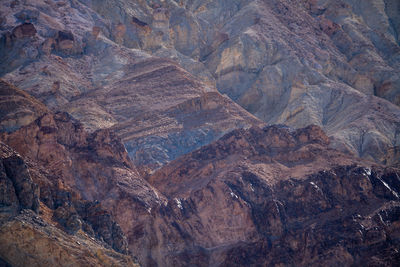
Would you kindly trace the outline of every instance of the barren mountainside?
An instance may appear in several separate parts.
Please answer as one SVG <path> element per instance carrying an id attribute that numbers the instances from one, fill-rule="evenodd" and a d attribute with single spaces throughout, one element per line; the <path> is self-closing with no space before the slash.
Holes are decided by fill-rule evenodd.
<path id="1" fill-rule="evenodd" d="M 400 261 L 400 2 L 396 0 L 153 0 L 1 0 L 0 6 L 0 266 L 362 266 L 397 266 Z"/>

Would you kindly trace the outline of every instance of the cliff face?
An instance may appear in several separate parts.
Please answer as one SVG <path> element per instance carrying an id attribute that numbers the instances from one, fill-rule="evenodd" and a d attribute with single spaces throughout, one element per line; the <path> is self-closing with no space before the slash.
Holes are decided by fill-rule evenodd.
<path id="1" fill-rule="evenodd" d="M 90 213 L 95 205 L 80 198 L 74 191 L 63 185 L 63 180 L 32 162 L 27 162 L 16 152 L 4 144 L 0 143 L 1 168 L 0 173 L 1 184 L 0 237 L 0 257 L 5 266 L 45 266 L 56 265 L 95 266 L 101 265 L 108 266 L 122 265 L 131 266 L 137 266 L 130 256 L 123 254 L 129 254 L 126 239 L 119 226 L 109 216 L 105 209 L 98 207 L 96 212 L 89 219 L 81 214 Z M 112 239 L 105 238 L 112 235 Z M 108 224 L 113 226 L 107 229 Z"/>
<path id="2" fill-rule="evenodd" d="M 361 4 L 355 1 L 127 1 L 66 1 L 58 3 L 37 1 L 19 2 L 2 1 L 2 78 L 35 96 L 54 111 L 67 111 L 90 131 L 114 126 L 117 134 L 122 138 L 132 159 L 138 164 L 151 171 L 184 154 L 216 140 L 230 130 L 262 123 L 216 92 L 224 94 L 267 124 L 283 123 L 293 127 L 304 127 L 310 124 L 320 125 L 334 141 L 330 146 L 364 158 L 386 164 L 397 164 L 399 141 L 399 117 L 398 96 L 399 80 L 398 5 L 396 1 L 372 1 Z M 193 109 L 186 104 L 196 102 L 204 103 Z M 194 117 L 189 126 L 184 118 Z M 219 114 L 215 119 L 206 115 L 210 114 Z"/>
<path id="3" fill-rule="evenodd" d="M 7 55 L 7 60 L 2 61 L 4 71 L 3 78 L 29 93 L 41 101 L 53 111 L 66 111 L 83 124 L 85 129 L 92 131 L 105 128 L 114 127 L 117 133 L 123 140 L 131 157 L 136 163 L 152 170 L 177 157 L 212 141 L 235 128 L 259 124 L 262 123 L 241 108 L 228 98 L 220 95 L 214 87 L 206 84 L 187 72 L 174 61 L 166 58 L 155 57 L 139 50 L 134 50 L 118 45 L 115 34 L 123 36 L 128 32 L 123 30 L 124 25 L 113 25 L 108 29 L 109 21 L 83 4 L 76 1 L 59 4 L 48 2 L 33 1 L 28 3 L 11 5 L 11 2 L 2 2 L 2 9 L 7 12 L 4 19 L 3 46 L 0 50 Z M 31 34 L 25 35 L 12 33 L 22 27 L 32 28 Z M 32 53 L 28 55 L 22 49 L 29 49 Z"/>
<path id="4" fill-rule="evenodd" d="M 37 119 L 13 132 L 2 132 L 0 139 L 10 146 L 1 143 L 2 175 L 0 237 L 2 241 L 0 252 L 0 258 L 12 266 L 32 265 L 37 266 L 61 265 L 94 266 L 102 265 L 113 266 L 135 266 L 126 236 L 112 214 L 114 207 L 111 201 L 119 201 L 118 196 L 124 194 L 130 196 L 128 190 L 135 186 L 135 194 L 142 194 L 137 205 L 145 206 L 146 200 L 153 198 L 151 192 L 147 192 L 145 187 L 152 188 L 141 179 L 130 161 L 123 145 L 117 137 L 108 130 L 100 130 L 91 134 L 86 132 L 80 123 L 74 120 L 66 113 L 53 114 L 47 110 L 43 115 L 41 109 L 36 113 L 32 112 Z M 16 96 L 20 96 L 7 111 L 16 118 L 19 110 L 28 110 L 34 103 L 43 106 L 39 101 L 11 86 L 7 85 L 7 90 L 3 91 L 6 100 Z"/>
<path id="5" fill-rule="evenodd" d="M 140 48 L 154 55 L 171 58 L 179 62 L 185 69 L 209 84 L 215 84 L 219 92 L 225 94 L 261 120 L 271 124 L 281 123 L 296 127 L 304 127 L 310 124 L 320 125 L 335 141 L 332 146 L 364 158 L 372 159 L 382 163 L 392 162 L 394 158 L 391 147 L 399 147 L 398 135 L 399 121 L 395 118 L 399 118 L 399 54 L 400 50 L 398 38 L 399 6 L 396 1 L 365 1 L 361 4 L 357 1 L 163 1 L 129 2 L 120 1 L 81 1 L 106 18 L 124 25 L 126 30 L 121 43 L 128 47 Z M 380 96 L 398 106 L 393 105 L 372 96 Z M 389 108 L 384 110 L 376 107 L 382 105 Z"/>
<path id="6" fill-rule="evenodd" d="M 76 266 L 135 266 L 137 262 L 143 266 L 304 266 L 358 265 L 379 266 L 396 265 L 400 260 L 400 201 L 400 165 L 399 51 L 399 4 L 394 0 L 355 1 L 349 0 L 299 1 L 283 0 L 153 1 L 101 0 L 33 1 L 5 0 L 0 3 L 0 194 L 0 265 L 23 266 L 71 265 Z"/>
<path id="7" fill-rule="evenodd" d="M 51 248 L 64 250 L 75 249 L 74 243 L 87 247 L 78 256 L 77 265 L 96 265 L 102 254 L 92 252 L 96 246 L 108 246 L 125 253 L 128 245 L 131 251 L 144 266 L 160 265 L 197 266 L 222 265 L 231 266 L 275 264 L 293 265 L 328 264 L 340 262 L 344 264 L 370 264 L 390 262 L 398 259 L 399 240 L 396 234 L 398 222 L 398 198 L 400 182 L 398 171 L 377 166 L 371 162 L 365 162 L 329 148 L 329 138 L 316 126 L 295 130 L 280 126 L 233 131 L 214 143 L 179 158 L 147 177 L 148 183 L 139 176 L 130 162 L 126 161 L 127 153 L 111 133 L 102 130 L 89 134 L 63 113 L 45 115 L 30 124 L 11 134 L 3 134 L 2 139 L 14 147 L 30 160 L 26 166 L 20 156 L 4 145 L 4 164 L 7 178 L 21 177 L 28 167 L 31 177 L 20 185 L 13 180 L 14 190 L 8 185 L 4 201 L 15 200 L 5 214 L 12 217 L 5 225 L 1 236 L 4 240 L 3 260 L 15 265 L 36 262 L 47 265 L 51 262 L 63 262 L 70 258 L 49 259 L 46 249 Z M 11 246 L 19 247 L 17 240 L 24 240 L 25 231 L 33 231 L 33 240 L 37 240 L 37 246 L 24 248 L 10 254 Z M 112 252 L 110 261 L 118 259 L 117 265 L 127 265 L 121 259 L 130 260 Z M 30 248 L 37 252 L 35 260 L 23 258 L 21 252 L 30 253 Z M 20 207 L 37 211 L 38 215 L 25 210 L 20 212 Z M 18 239 L 11 238 L 11 233 L 18 233 Z M 17 168 L 15 164 L 27 167 Z"/>
<path id="8" fill-rule="evenodd" d="M 232 132 L 215 142 L 170 163 L 148 178 L 149 182 L 159 189 L 175 207 L 171 216 L 181 237 L 187 241 L 183 245 L 171 244 L 174 257 L 170 254 L 166 258 L 172 260 L 170 265 L 229 266 L 283 266 L 359 265 L 391 264 L 399 259 L 398 248 L 400 239 L 396 233 L 399 223 L 399 170 L 382 168 L 344 155 L 327 147 L 328 137 L 316 126 L 294 131 L 273 126 L 262 129 L 254 128 Z"/>

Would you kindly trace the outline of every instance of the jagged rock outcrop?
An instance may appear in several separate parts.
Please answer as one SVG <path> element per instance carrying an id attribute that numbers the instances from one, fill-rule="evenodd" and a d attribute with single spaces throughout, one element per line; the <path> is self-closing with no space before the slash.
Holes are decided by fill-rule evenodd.
<path id="1" fill-rule="evenodd" d="M 0 240 L 0 256 L 5 266 L 43 266 L 72 264 L 78 266 L 96 266 L 100 264 L 104 266 L 136 266 L 133 261 L 128 252 L 126 239 L 118 225 L 110 217 L 107 222 L 98 219 L 109 214 L 101 207 L 97 208 L 97 213 L 87 217 L 79 216 L 75 209 L 85 212 L 91 210 L 75 192 L 65 187 L 60 189 L 63 180 L 59 180 L 33 163 L 28 163 L 16 152 L 4 144 L 0 142 L 0 154 L 1 164 L 0 175 L 1 179 Z M 113 223 L 114 229 L 99 231 L 100 226 Z M 101 240 L 111 233 L 113 234 L 113 240 Z M 59 211 L 64 208 L 64 212 Z"/>
<path id="2" fill-rule="evenodd" d="M 9 218 L 15 216 L 23 209 L 30 209 L 37 213 L 39 210 L 38 191 L 37 185 L 34 184 L 29 174 L 27 166 L 20 156 L 2 143 L 1 150 L 1 216 L 1 222 L 3 222 Z"/>
<path id="3" fill-rule="evenodd" d="M 349 157 L 328 148 L 329 138 L 316 126 L 294 131 L 287 128 L 273 126 L 262 129 L 256 128 L 234 131 L 213 143 L 176 160 L 157 171 L 147 179 L 168 198 L 170 210 L 168 218 L 175 229 L 164 231 L 163 239 L 169 249 L 166 253 L 167 265 L 228 266 L 263 266 L 267 265 L 300 266 L 313 266 L 342 264 L 347 265 L 390 265 L 399 260 L 400 239 L 397 234 L 399 222 L 399 192 L 400 178 L 398 170 L 379 167 L 372 163 Z M 174 232 L 179 236 L 179 241 L 168 243 Z"/>
<path id="4" fill-rule="evenodd" d="M 86 132 L 81 124 L 74 120 L 68 113 L 59 113 L 53 114 L 49 113 L 40 117 L 30 124 L 12 133 L 3 133 L 0 139 L 16 150 L 23 156 L 34 161 L 51 173 L 60 176 L 65 184 L 80 193 L 84 199 L 93 200 L 103 200 L 114 195 L 119 191 L 117 184 L 129 186 L 133 185 L 144 188 L 149 187 L 141 178 L 129 159 L 127 152 L 118 137 L 110 130 L 99 130 L 92 133 Z M 148 194 L 144 194 L 141 201 L 146 202 L 146 197 L 150 199 L 155 197 L 150 188 Z"/>
<path id="5" fill-rule="evenodd" d="M 0 265 L 62 265 L 66 263 L 81 266 L 134 266 L 130 253 L 144 266 L 227 266 L 394 265 L 400 260 L 399 214 L 400 170 L 386 166 L 399 166 L 400 136 L 399 80 L 398 3 L 392 0 L 294 1 L 290 0 L 146 1 L 109 0 L 25 1 L 5 0 L 0 2 L 0 68 L 1 114 L 0 153 Z"/>
<path id="6" fill-rule="evenodd" d="M 259 123 L 216 92 L 215 86 L 221 92 L 268 124 L 286 124 L 292 127 L 304 127 L 310 124 L 320 125 L 333 140 L 332 147 L 384 164 L 398 164 L 400 110 L 397 104 L 399 81 L 399 48 L 397 34 L 398 17 L 395 11 L 400 6 L 391 0 L 370 1 L 366 4 L 350 1 L 291 1 L 287 0 L 263 1 L 124 1 L 67 1 L 60 3 L 33 1 L 24 4 L 8 0 L 2 2 L 2 37 L 6 46 L 2 50 L 2 77 L 41 100 L 54 111 L 66 111 L 84 123 L 86 129 L 93 130 L 115 126 L 116 132 L 123 140 L 132 159 L 146 170 L 151 171 L 183 154 L 216 140 L 230 130 Z M 171 109 L 178 109 L 180 104 L 198 101 L 199 97 L 217 105 L 221 108 L 211 112 L 223 116 L 217 127 L 209 126 L 217 123 L 212 118 L 196 125 L 194 119 L 189 130 L 179 116 L 171 114 Z M 196 116 L 192 110 L 180 111 L 188 116 Z M 35 31 L 21 30 L 33 26 Z M 233 109 L 237 115 L 231 115 Z"/>
<path id="7" fill-rule="evenodd" d="M 79 249 L 82 240 L 90 247 L 79 254 L 82 260 L 71 258 L 77 265 L 98 265 L 104 260 L 104 265 L 134 265 L 129 256 L 121 255 L 117 253 L 130 254 L 126 238 L 120 227 L 110 213 L 100 204 L 82 198 L 79 190 L 84 187 L 75 186 L 75 169 L 70 170 L 72 159 L 68 156 L 67 149 L 87 150 L 82 157 L 93 151 L 95 155 L 103 155 L 103 160 L 96 160 L 99 165 L 105 162 L 118 162 L 122 165 L 131 166 L 123 146 L 109 131 L 97 132 L 90 135 L 83 130 L 81 125 L 73 122 L 67 113 L 58 113 L 54 116 L 38 101 L 24 92 L 3 82 L 4 112 L 8 112 L 6 118 L 23 118 L 21 111 L 30 110 L 30 118 L 38 118 L 29 124 L 25 122 L 16 129 L 9 129 L 8 133 L 4 131 L 1 139 L 20 152 L 21 156 L 1 142 L 1 148 L 2 188 L 1 192 L 2 204 L 2 224 L 6 219 L 13 220 L 9 226 L 14 230 L 14 222 L 25 222 L 15 217 L 23 210 L 30 209 L 37 213 L 33 219 L 29 219 L 29 213 L 24 215 L 31 227 L 25 234 L 32 233 L 42 244 L 37 247 L 32 247 L 25 249 L 20 245 L 27 241 L 10 238 L 3 232 L 4 244 L 2 255 L 9 262 L 18 265 L 34 264 L 47 265 L 53 262 L 63 265 L 69 258 L 64 256 L 52 258 L 47 258 L 47 253 L 52 250 L 60 250 L 60 254 L 72 252 L 75 237 Z M 58 240 L 48 240 L 44 233 L 60 235 Z M 29 255 L 29 249 L 38 250 L 33 260 L 23 255 Z M 90 171 L 81 165 L 81 171 Z M 62 245 L 62 239 L 69 244 Z M 21 252 L 11 250 L 10 246 Z M 86 156 L 89 161 L 94 157 Z M 22 157 L 29 159 L 27 163 Z M 110 256 L 101 255 L 105 253 Z M 39 204 L 41 208 L 39 214 Z"/>
<path id="8" fill-rule="evenodd" d="M 25 210 L 13 220 L 7 222 L 0 227 L 0 249 L 1 257 L 11 266 L 40 266 L 63 265 L 70 264 L 76 266 L 137 266 L 130 257 L 116 252 L 111 249 L 106 249 L 102 244 L 97 241 L 93 240 L 84 233 L 80 233 L 76 235 L 69 235 L 26 210 Z"/>
<path id="9" fill-rule="evenodd" d="M 38 195 L 37 187 L 32 181 L 29 174 L 28 169 L 21 157 L 17 155 L 12 155 L 12 156 L 5 158 L 2 163 L 5 172 L 10 181 L 12 182 L 14 189 L 8 188 L 11 192 L 14 191 L 19 203 L 20 209 L 30 209 L 38 213 L 39 208 Z"/>
<path id="10" fill-rule="evenodd" d="M 163 195 L 141 178 L 129 159 L 128 154 L 120 140 L 111 130 L 99 130 L 92 133 L 86 132 L 81 124 L 73 119 L 66 113 L 47 114 L 41 116 L 30 124 L 12 133 L 2 133 L 1 139 L 20 153 L 23 157 L 28 158 L 33 165 L 30 171 L 40 188 L 40 199 L 50 211 L 47 216 L 61 229 L 70 235 L 75 235 L 83 232 L 92 237 L 101 240 L 103 246 L 107 246 L 121 253 L 132 253 L 139 258 L 147 253 L 148 245 L 142 244 L 150 239 L 147 234 L 134 242 L 130 241 L 130 252 L 128 252 L 128 243 L 125 234 L 135 228 L 146 228 L 151 218 L 150 209 L 161 205 L 165 201 Z M 44 177 L 42 172 L 47 173 Z"/>
<path id="11" fill-rule="evenodd" d="M 246 130 L 235 130 L 218 141 L 177 159 L 147 178 L 151 186 L 136 174 L 121 143 L 108 131 L 102 130 L 88 134 L 65 113 L 45 115 L 14 133 L 4 134 L 1 139 L 20 149 L 21 153 L 46 168 L 46 172 L 60 178 L 55 187 L 46 185 L 46 180 L 37 178 L 42 170 L 32 167 L 32 173 L 42 190 L 40 196 L 46 216 L 59 224 L 60 228 L 72 235 L 72 241 L 82 234 L 99 238 L 115 249 L 120 248 L 122 232 L 126 235 L 130 249 L 143 265 L 173 265 L 184 266 L 285 264 L 289 265 L 330 264 L 337 261 L 347 264 L 386 262 L 397 259 L 398 238 L 396 234 L 399 186 L 399 175 L 397 170 L 387 170 L 372 163 L 345 155 L 328 147 L 330 140 L 318 126 L 293 131 L 285 126 L 255 127 Z M 65 170 L 62 164 L 52 165 L 60 159 L 71 161 Z M 85 198 L 97 199 L 101 202 L 80 201 L 80 193 Z M 79 180 L 71 180 L 68 173 L 72 171 Z M 117 229 L 111 218 L 115 218 L 122 230 Z M 74 189 L 71 194 L 68 190 L 69 185 Z M 28 149 L 21 140 L 30 144 Z M 97 180 L 96 185 L 92 185 L 93 178 Z M 305 232 L 308 241 L 304 244 Z M 363 255 L 375 256 L 366 259 Z M 383 216 L 382 223 L 377 219 Z"/>
<path id="12" fill-rule="evenodd" d="M 11 7 L 4 3 L 6 9 L 10 11 L 27 12 L 34 9 L 40 13 L 34 24 L 38 32 L 35 37 L 41 45 L 29 44 L 40 52 L 40 57 L 31 64 L 27 60 L 23 65 L 23 72 L 20 67 L 9 72 L 3 77 L 26 91 L 41 101 L 54 111 L 67 111 L 76 119 L 82 122 L 85 128 L 90 131 L 112 127 L 123 140 L 133 161 L 150 171 L 183 154 L 191 151 L 218 138 L 233 129 L 262 123 L 225 97 L 219 94 L 214 87 L 205 84 L 185 71 L 174 61 L 151 56 L 138 50 L 131 50 L 110 41 L 107 37 L 114 39 L 114 34 L 123 36 L 124 30 L 116 24 L 116 29 L 106 29 L 107 21 L 79 2 L 72 4 L 68 2 L 56 8 L 49 3 L 39 3 L 33 2 L 28 5 Z M 62 18 L 67 16 L 65 12 L 74 13 L 71 23 L 61 24 Z M 43 19 L 53 13 L 60 15 L 58 20 L 55 15 L 51 21 Z M 83 20 L 79 29 L 72 21 Z M 81 12 L 86 12 L 93 17 L 84 16 Z M 72 10 L 79 10 L 76 15 Z M 83 49 L 80 53 L 78 47 Z"/>
<path id="13" fill-rule="evenodd" d="M 328 135 L 336 139 L 331 146 L 382 163 L 394 162 L 393 150 L 398 150 L 399 121 L 390 119 L 399 117 L 399 108 L 369 95 L 382 97 L 398 105 L 399 87 L 399 62 L 398 21 L 399 5 L 392 1 L 366 1 L 361 4 L 355 1 L 221 1 L 199 1 L 129 2 L 121 0 L 116 4 L 109 2 L 84 2 L 105 17 L 117 22 L 122 21 L 129 29 L 124 37 L 124 44 L 129 47 L 137 47 L 133 40 L 141 40 L 139 47 L 153 54 L 174 58 L 188 71 L 208 82 L 210 76 L 205 75 L 204 67 L 209 72 L 219 91 L 226 94 L 247 110 L 268 123 L 281 123 L 296 127 L 304 127 L 310 124 L 322 126 Z M 151 29 L 145 33 L 135 30 L 137 25 L 129 22 L 131 17 L 142 22 Z M 385 110 L 377 110 L 366 103 L 388 106 Z M 202 63 L 203 68 L 195 67 L 191 60 Z M 333 117 L 345 122 L 339 128 Z M 354 115 L 353 120 L 345 120 L 349 113 Z M 368 138 L 362 139 L 363 133 L 368 133 Z M 384 119 L 386 127 L 379 125 Z M 360 103 L 356 107 L 348 103 Z"/>

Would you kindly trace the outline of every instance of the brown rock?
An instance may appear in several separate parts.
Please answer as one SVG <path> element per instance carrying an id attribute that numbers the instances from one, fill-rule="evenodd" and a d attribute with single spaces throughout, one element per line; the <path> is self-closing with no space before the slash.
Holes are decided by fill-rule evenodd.
<path id="1" fill-rule="evenodd" d="M 7 218 L 15 216 L 19 211 L 20 206 L 18 198 L 15 192 L 15 189 L 11 179 L 8 178 L 6 173 L 2 161 L 0 164 L 1 169 L 0 172 L 0 203 L 1 207 L 0 212 L 0 222 L 4 222 Z"/>
<path id="2" fill-rule="evenodd" d="M 15 27 L 12 31 L 12 33 L 13 37 L 18 38 L 32 37 L 36 35 L 37 32 L 36 29 L 33 24 L 29 23 L 25 23 Z"/>
<path id="3" fill-rule="evenodd" d="M 76 264 L 85 266 L 84 262 L 97 265 L 96 260 L 104 265 L 133 266 L 133 262 L 130 257 L 114 252 L 117 251 L 129 255 L 126 239 L 119 226 L 108 213 L 99 204 L 94 212 L 88 212 L 93 204 L 80 198 L 78 194 L 58 181 L 52 181 L 54 174 L 50 174 L 33 163 L 29 163 L 29 169 L 20 156 L 4 144 L 0 143 L 2 166 L 5 166 L 0 174 L 0 184 L 2 192 L 0 219 L 0 239 L 2 239 L 2 245 L 0 249 L 0 257 L 10 264 L 47 264 L 54 261 L 64 264 L 68 261 L 75 261 L 79 259 Z M 53 258 L 48 256 L 50 251 L 59 249 L 70 252 L 76 249 L 76 244 L 81 247 L 85 246 L 86 251 L 77 258 L 72 254 L 70 260 L 65 256 Z M 42 205 L 40 212 L 38 212 L 39 202 L 39 191 L 31 178 L 31 174 L 40 187 L 40 199 L 49 206 Z M 31 237 L 37 245 L 27 248 L 21 247 L 21 244 L 32 242 Z M 26 232 L 13 228 L 21 223 Z M 36 252 L 34 257 L 28 257 L 30 248 Z M 21 232 L 12 238 L 7 235 L 17 233 L 13 231 Z M 91 240 L 82 230 L 86 230 L 88 234 L 92 236 Z M 33 209 L 37 213 L 30 213 L 26 209 Z M 53 237 L 52 239 L 46 239 L 50 232 Z M 115 251 L 110 250 L 108 246 L 112 247 Z M 104 252 L 108 256 L 101 256 Z M 99 239 L 94 241 L 93 236 Z M 17 214 L 22 210 L 22 215 Z"/>
<path id="4" fill-rule="evenodd" d="M 101 31 L 100 27 L 94 26 L 92 29 L 92 33 L 93 37 L 97 39 Z"/>
<path id="5" fill-rule="evenodd" d="M 37 185 L 34 184 L 29 174 L 28 169 L 21 157 L 17 155 L 13 155 L 13 156 L 3 159 L 3 165 L 6 173 L 9 178 L 12 182 L 14 186 L 15 192 L 20 204 L 21 208 L 26 209 L 31 209 L 36 212 L 40 211 L 39 210 L 38 191 Z"/>
<path id="6" fill-rule="evenodd" d="M 37 163 L 41 168 L 45 168 L 50 177 L 45 178 L 39 173 L 36 177 L 43 193 L 40 198 L 49 208 L 54 210 L 50 218 L 59 224 L 59 228 L 70 234 L 76 234 L 83 229 L 117 251 L 129 254 L 126 237 L 120 228 L 141 226 L 149 221 L 142 220 L 150 217 L 149 211 L 153 207 L 159 205 L 163 197 L 139 176 L 129 159 L 126 150 L 115 134 L 108 130 L 99 130 L 91 134 L 86 133 L 80 124 L 76 122 L 66 113 L 58 113 L 54 115 L 46 114 L 27 126 L 9 135 L 4 134 L 2 138 L 26 157 Z M 130 250 L 139 253 L 148 248 L 139 242 Z M 100 200 L 103 204 L 92 204 L 91 200 Z M 121 227 L 116 222 L 114 218 L 118 218 Z M 83 202 L 82 198 L 90 201 Z M 129 207 L 127 212 L 126 205 Z M 109 213 L 106 209 L 113 212 Z"/>
<path id="7" fill-rule="evenodd" d="M 121 44 L 123 43 L 123 39 L 126 32 L 126 28 L 124 24 L 120 23 L 117 25 L 116 25 L 114 33 L 114 36 L 116 43 Z"/>
<path id="8" fill-rule="evenodd" d="M 28 212 L 24 212 L 23 214 L 8 222 L 0 228 L 0 257 L 13 266 L 25 266 L 29 265 L 36 266 L 62 265 L 69 264 L 76 266 L 136 266 L 130 257 L 105 248 L 98 242 L 89 238 L 85 234 L 81 233 L 75 236 L 71 236 L 51 225 L 45 222 L 36 216 Z"/>
<path id="9" fill-rule="evenodd" d="M 38 117 L 49 110 L 41 103 L 23 91 L 18 89 L 10 84 L 0 79 L 0 94 L 2 98 L 2 101 L 0 105 L 0 121 L 1 131 L 5 131 L 9 132 L 14 131 L 30 123 Z"/>
<path id="10" fill-rule="evenodd" d="M 387 170 L 376 166 L 371 170 L 368 162 L 346 156 L 327 147 L 329 140 L 319 127 L 314 126 L 294 131 L 287 128 L 274 126 L 263 129 L 252 128 L 246 131 L 235 131 L 213 143 L 170 163 L 147 179 L 169 198 L 178 207 L 173 214 L 183 214 L 178 225 L 183 239 L 189 240 L 207 251 L 206 258 L 195 248 L 182 247 L 175 241 L 174 257 L 170 253 L 168 265 L 185 265 L 201 258 L 196 264 L 212 265 L 216 262 L 222 266 L 239 266 L 294 265 L 299 266 L 345 264 L 389 264 L 400 256 L 397 252 L 398 240 L 386 226 L 398 227 L 399 193 L 400 183 L 398 170 Z M 350 162 L 364 166 L 339 166 Z M 381 220 L 376 213 L 391 214 Z M 231 218 L 226 211 L 235 216 Z M 226 222 L 220 218 L 229 218 Z"/>
<path id="11" fill-rule="evenodd" d="M 65 110 L 84 124 L 79 123 L 65 113 L 35 115 L 31 123 L 12 133 L 2 134 L 1 138 L 16 149 L 26 161 L 32 180 L 41 187 L 42 217 L 62 232 L 56 245 L 44 242 L 41 233 L 34 238 L 39 241 L 26 249 L 7 230 L 29 236 L 38 231 L 26 231 L 8 225 L 4 232 L 0 258 L 15 265 L 48 265 L 68 261 L 75 265 L 130 264 L 113 260 L 121 256 L 103 248 L 111 245 L 115 250 L 126 251 L 125 232 L 130 248 L 144 266 L 207 266 L 211 265 L 232 266 L 386 265 L 399 261 L 398 171 L 376 166 L 365 159 L 388 164 L 398 164 L 399 108 L 380 98 L 397 103 L 399 78 L 398 67 L 397 1 L 289 1 L 166 1 L 157 2 L 119 0 L 115 1 L 31 1 L 29 9 L 41 11 L 35 23 L 35 39 L 24 35 L 23 28 L 2 36 L 1 59 L 1 75 L 42 100 L 54 111 Z M 2 12 L 6 17 L 1 29 L 18 29 L 13 15 L 26 7 L 3 0 Z M 283 126 L 262 127 L 260 122 L 214 89 L 213 85 L 266 123 L 282 123 L 297 127 L 317 124 L 306 129 L 292 130 Z M 70 242 L 87 234 L 99 240 L 77 248 L 89 256 L 82 259 Z M 43 223 L 31 214 L 13 221 L 25 220 L 35 227 Z M 47 262 L 49 248 L 58 255 L 79 255 Z M 10 183 L 2 184 L 11 200 L 11 215 L 15 203 Z M 128 152 L 151 184 L 142 179 L 128 157 Z M 329 149 L 328 145 L 361 156 L 363 160 Z M 92 38 L 93 25 L 101 27 L 103 34 Z M 29 261 L 24 259 L 44 250 L 45 256 Z M 112 257 L 111 261 L 101 253 L 91 254 L 99 249 Z M 58 250 L 58 243 L 66 245 L 66 249 Z M 44 39 L 43 53 L 37 52 Z"/>

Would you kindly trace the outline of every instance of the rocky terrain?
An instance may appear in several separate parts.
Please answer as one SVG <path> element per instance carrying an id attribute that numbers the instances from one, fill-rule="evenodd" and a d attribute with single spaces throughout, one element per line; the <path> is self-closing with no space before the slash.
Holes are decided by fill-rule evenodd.
<path id="1" fill-rule="evenodd" d="M 127 246 L 144 266 L 160 265 L 197 266 L 222 265 L 294 265 L 323 265 L 341 262 L 345 264 L 371 264 L 395 261 L 399 259 L 397 230 L 399 206 L 398 198 L 400 182 L 399 171 L 378 166 L 374 163 L 358 159 L 329 148 L 329 139 L 317 125 L 294 131 L 284 126 L 255 127 L 233 131 L 215 142 L 177 159 L 144 179 L 139 175 L 118 138 L 106 129 L 87 133 L 79 122 L 74 121 L 65 113 L 44 115 L 13 133 L 3 133 L 1 140 L 13 147 L 29 160 L 30 184 L 23 186 L 34 196 L 21 200 L 22 215 L 17 215 L 19 208 L 12 214 L 25 223 L 32 217 L 53 225 L 44 224 L 38 231 L 42 234 L 48 228 L 54 229 L 50 236 L 67 235 L 65 249 L 73 249 L 73 240 L 88 236 L 102 245 L 127 254 Z M 17 242 L 5 233 L 22 231 L 16 225 L 1 234 L 10 246 Z M 13 265 L 21 264 L 9 256 L 9 247 L 5 247 L 2 258 Z M 38 211 L 40 216 L 26 214 L 26 208 Z M 47 255 L 41 246 L 33 249 Z M 92 262 L 91 256 L 79 257 Z M 84 255 L 93 253 L 84 250 Z"/>
<path id="2" fill-rule="evenodd" d="M 317 125 L 294 131 L 286 128 L 273 126 L 261 129 L 257 128 L 233 131 L 216 142 L 189 154 L 164 167 L 148 178 L 149 182 L 159 189 L 171 201 L 176 201 L 177 228 L 181 236 L 190 241 L 183 244 L 179 258 L 172 265 L 191 260 L 190 264 L 199 266 L 333 266 L 338 264 L 372 266 L 395 264 L 399 259 L 398 248 L 400 244 L 397 233 L 399 224 L 399 170 L 379 167 L 373 164 L 349 157 L 327 147 L 329 140 Z"/>
<path id="3" fill-rule="evenodd" d="M 353 1 L 165 1 L 16 1 L 6 0 L 2 2 L 1 29 L 2 33 L 1 64 L 2 78 L 33 95 L 54 111 L 66 111 L 79 120 L 91 131 L 114 126 L 118 135 L 122 137 L 132 160 L 152 170 L 179 156 L 217 139 L 232 129 L 258 124 L 256 119 L 232 103 L 231 99 L 268 124 L 280 123 L 295 127 L 304 127 L 310 124 L 320 125 L 334 141 L 331 146 L 346 152 L 385 164 L 397 163 L 399 142 L 399 116 L 398 98 L 399 78 L 398 5 L 396 1 L 382 0 L 359 4 Z M 199 108 L 206 112 L 188 126 L 182 118 L 196 116 Z M 216 120 L 207 117 L 207 111 L 222 116 Z M 204 103 L 195 109 L 186 103 Z M 222 97 L 217 91 L 231 98 Z M 219 112 L 213 103 L 218 103 Z"/>
<path id="4" fill-rule="evenodd" d="M 400 260 L 400 201 L 400 41 L 400 4 L 395 0 L 301 0 L 220 0 L 216 1 L 200 0 L 2 0 L 0 7 L 0 266 L 338 266 L 395 266 Z"/>
<path id="5" fill-rule="evenodd" d="M 0 255 L 2 266 L 49 266 L 53 265 L 62 266 L 137 266 L 129 255 L 123 254 L 129 254 L 126 239 L 119 226 L 111 218 L 107 211 L 96 204 L 82 199 L 73 191 L 63 184 L 63 180 L 53 174 L 31 162 L 27 162 L 16 152 L 4 144 L 0 142 L 1 158 L 1 179 L 0 242 Z M 90 219 L 85 216 L 87 213 L 92 215 Z"/>

